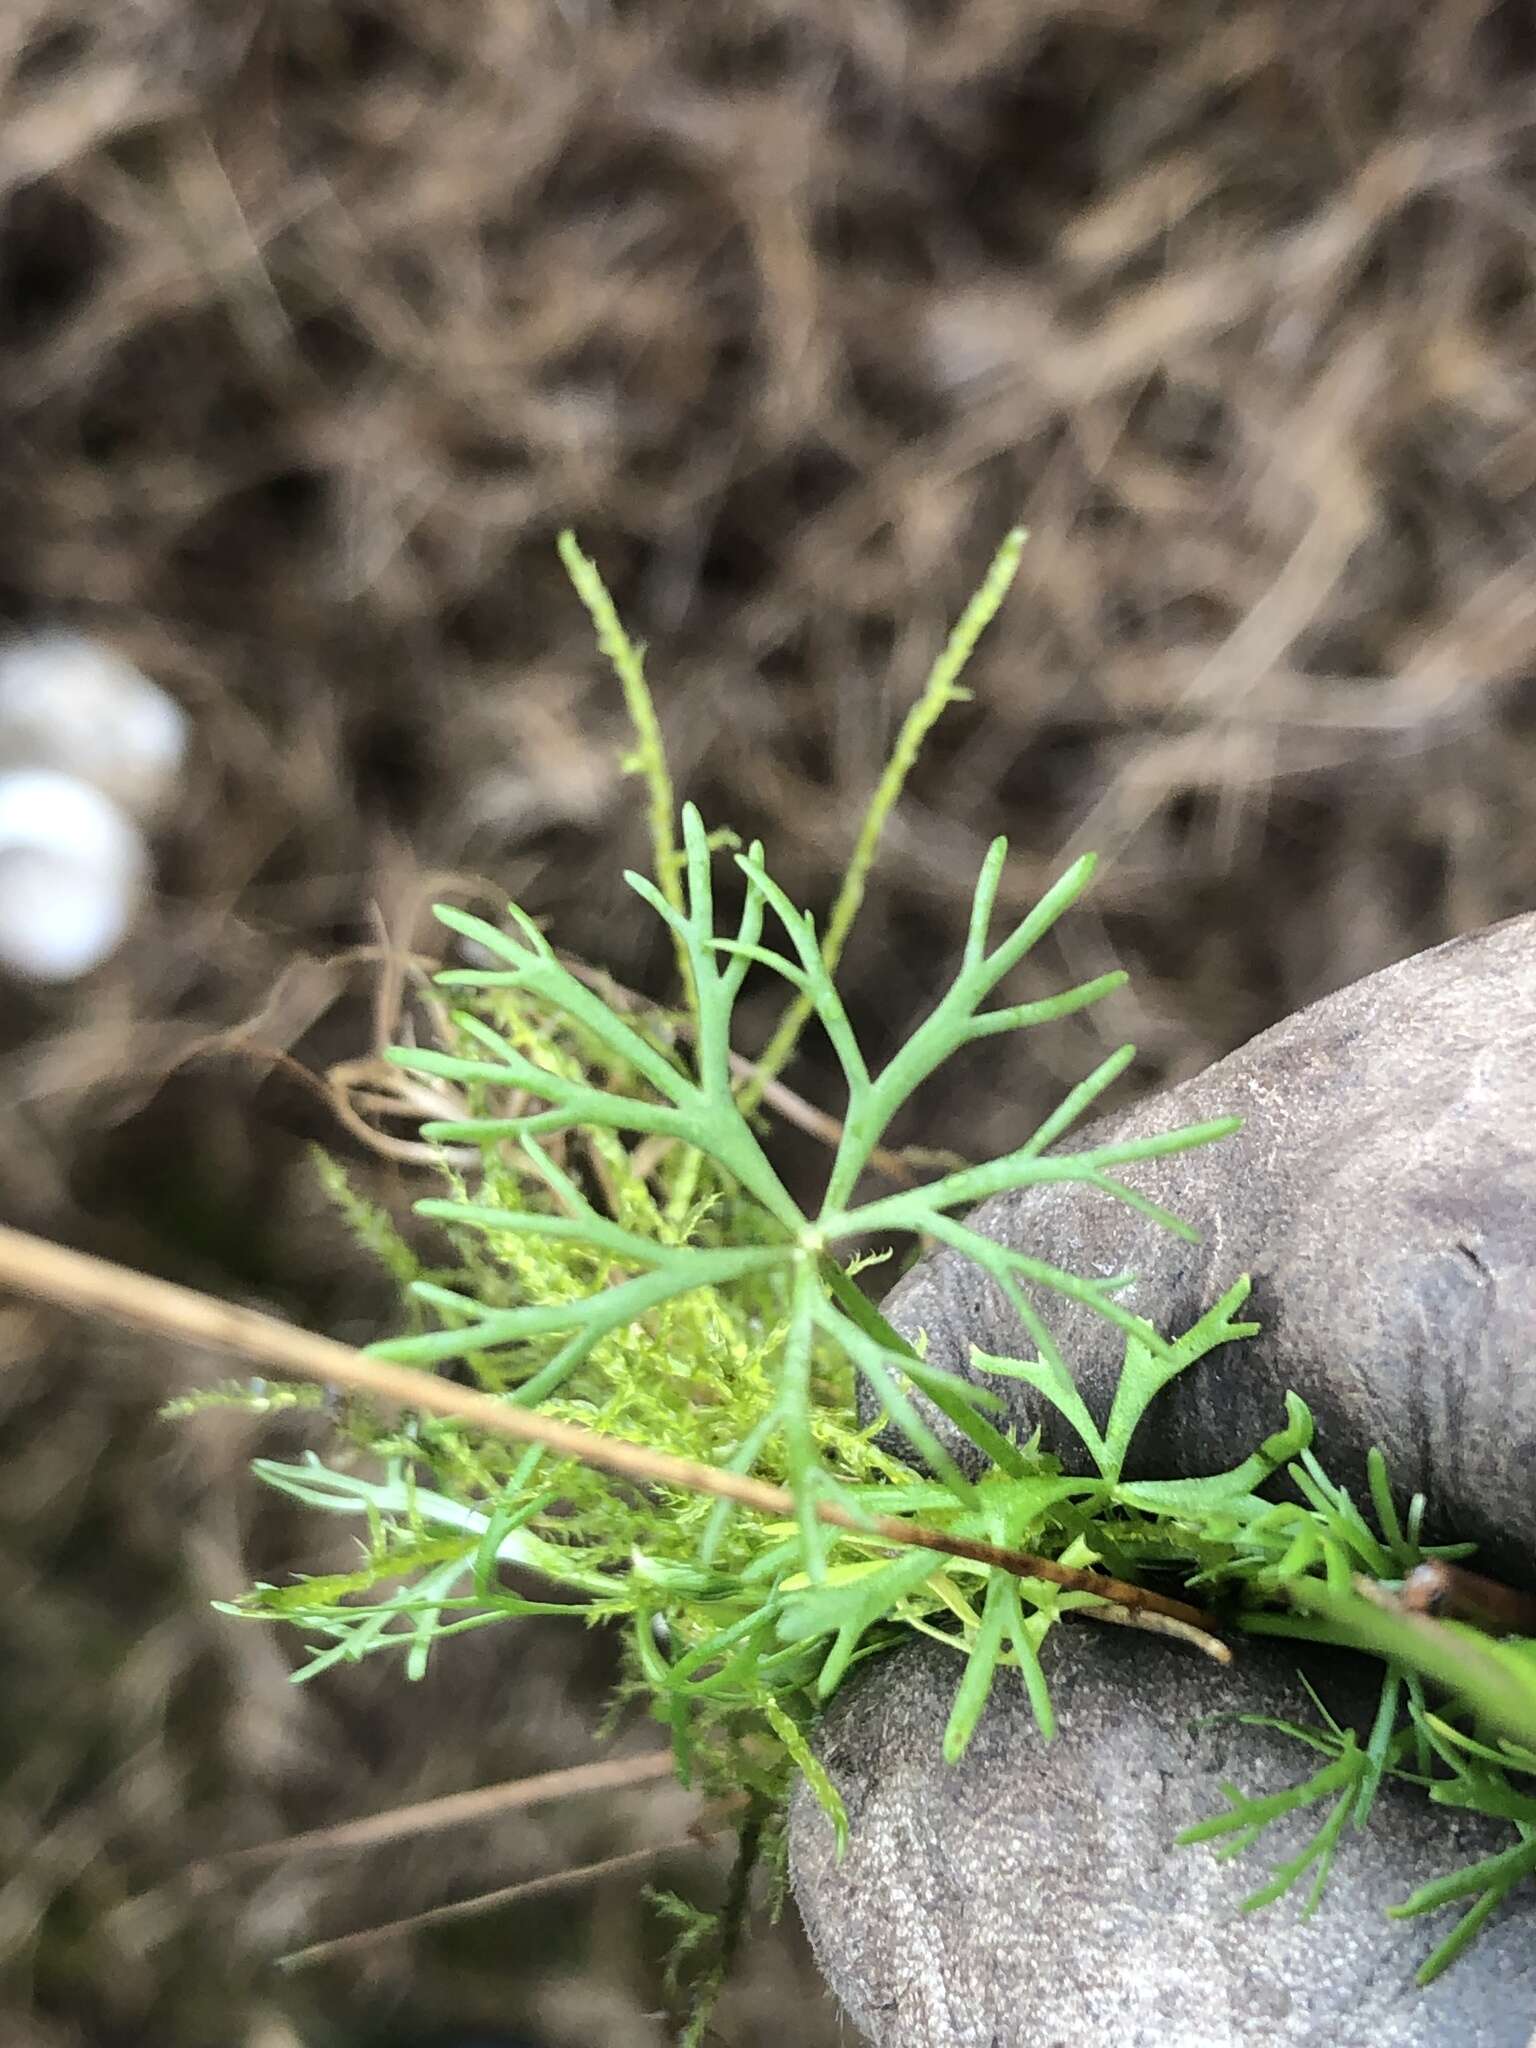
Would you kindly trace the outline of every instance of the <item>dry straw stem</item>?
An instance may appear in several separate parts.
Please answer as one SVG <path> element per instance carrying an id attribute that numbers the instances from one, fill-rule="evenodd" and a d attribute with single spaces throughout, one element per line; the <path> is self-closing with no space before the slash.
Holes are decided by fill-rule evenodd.
<path id="1" fill-rule="evenodd" d="M 430 1927 L 478 1915 L 500 1907 L 570 1888 L 643 1865 L 659 1857 L 697 1847 L 713 1830 L 700 1827 L 682 1836 L 465 1899 L 430 1908 L 421 1913 L 310 1945 L 280 1958 L 281 1967 L 290 1970 L 304 1967 Z"/>
<path id="2" fill-rule="evenodd" d="M 1536 1595 L 1521 1592 L 1485 1576 L 1438 1558 L 1419 1564 L 1406 1578 L 1394 1603 L 1405 1613 L 1460 1621 L 1494 1634 L 1536 1637 Z"/>
<path id="3" fill-rule="evenodd" d="M 194 1866 L 191 1876 L 196 1877 L 295 1857 L 357 1851 L 412 1836 L 468 1825 L 545 1803 L 601 1791 L 620 1790 L 674 1774 L 675 1760 L 670 1750 L 655 1750 L 636 1756 L 601 1760 L 549 1771 L 495 1785 L 454 1793 L 237 1850 Z"/>
<path id="4" fill-rule="evenodd" d="M 0 1284 L 57 1306 L 226 1353 L 298 1378 L 349 1389 L 394 1406 L 454 1416 L 494 1434 L 542 1446 L 641 1485 L 661 1485 L 720 1497 L 777 1519 L 794 1515 L 794 1500 L 784 1488 L 662 1453 L 503 1403 L 489 1395 L 371 1357 L 268 1316 L 55 1244 L 7 1226 L 0 1226 Z M 1225 1663 L 1231 1652 L 1214 1634 L 1212 1618 L 1192 1606 L 1109 1577 L 878 1514 L 859 1517 L 830 1502 L 820 1502 L 816 1514 L 828 1525 L 898 1545 L 958 1556 L 1100 1597 L 1159 1633 L 1192 1634 L 1205 1653 Z"/>

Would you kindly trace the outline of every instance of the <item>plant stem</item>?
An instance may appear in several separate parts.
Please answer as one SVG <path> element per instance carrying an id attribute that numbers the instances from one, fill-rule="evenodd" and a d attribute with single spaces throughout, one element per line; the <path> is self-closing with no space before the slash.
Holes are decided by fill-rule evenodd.
<path id="1" fill-rule="evenodd" d="M 984 582 L 967 605 L 930 672 L 921 695 L 909 711 L 861 823 L 855 847 L 831 913 L 821 951 L 828 973 L 835 968 L 858 912 L 883 832 L 929 732 L 949 705 L 967 700 L 958 682 L 983 632 L 994 618 L 1015 579 L 1027 535 L 1023 527 L 1010 530 L 994 558 Z M 739 1100 L 748 1114 L 759 1101 L 764 1083 L 777 1075 L 790 1057 L 814 1006 L 811 996 L 802 994 L 788 1005 Z"/>
<path id="2" fill-rule="evenodd" d="M 669 1749 L 575 1765 L 480 1788 L 450 1794 L 228 1852 L 191 1866 L 187 1874 L 194 1877 L 302 1856 L 362 1850 L 407 1837 L 475 1823 L 513 1811 L 592 1792 L 619 1790 L 676 1773 L 673 1752 Z"/>
<path id="3" fill-rule="evenodd" d="M 292 1971 L 385 1941 L 398 1941 L 401 1937 L 427 1927 L 438 1926 L 639 1867 L 658 1858 L 701 1846 L 707 1836 L 717 1831 L 723 1820 L 710 1827 L 698 1823 L 688 1834 L 545 1876 L 530 1879 L 467 1899 L 433 1907 L 412 1916 L 309 1945 L 278 1958 L 279 1968 Z"/>
<path id="4" fill-rule="evenodd" d="M 1404 1611 L 1463 1622 L 1497 1635 L 1512 1634 L 1536 1636 L 1536 1595 L 1512 1589 L 1497 1581 L 1439 1558 L 1419 1564 L 1404 1582 L 1396 1602 Z"/>
<path id="5" fill-rule="evenodd" d="M 681 883 L 681 860 L 675 836 L 676 800 L 663 741 L 643 663 L 643 651 L 629 638 L 595 562 L 583 554 L 573 532 L 566 530 L 558 537 L 558 551 L 571 583 L 594 624 L 599 648 L 619 680 L 637 747 L 628 765 L 646 781 L 653 870 L 665 900 L 681 915 L 686 911 Z M 698 1015 L 692 970 L 685 944 L 674 931 L 674 944 L 688 1008 Z"/>
<path id="6" fill-rule="evenodd" d="M 277 1319 L 0 1225 L 0 1284 L 58 1306 L 231 1354 L 299 1378 L 352 1389 L 394 1406 L 459 1417 L 493 1434 L 542 1446 L 633 1482 L 713 1495 L 777 1519 L 793 1519 L 796 1501 L 786 1488 L 656 1451 L 512 1405 L 496 1397 L 371 1357 Z M 1209 1635 L 1212 1655 L 1224 1662 L 1231 1655 L 1216 1637 L 1214 1620 L 1199 1609 L 1128 1583 L 1021 1551 L 1008 1550 L 881 1514 L 858 1515 L 830 1501 L 817 1501 L 814 1512 L 828 1526 L 901 1546 L 958 1556 L 1095 1596 L 1130 1611 L 1163 1615 Z"/>

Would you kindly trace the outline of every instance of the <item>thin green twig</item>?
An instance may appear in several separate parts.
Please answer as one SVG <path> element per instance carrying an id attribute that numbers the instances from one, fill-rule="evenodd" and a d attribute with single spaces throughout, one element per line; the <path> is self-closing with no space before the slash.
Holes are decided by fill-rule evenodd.
<path id="1" fill-rule="evenodd" d="M 958 683 L 980 638 L 1000 608 L 1016 576 L 1027 535 L 1023 527 L 1010 530 L 994 558 L 984 582 L 966 606 L 932 668 L 920 696 L 907 715 L 861 823 L 855 847 L 831 913 L 821 951 L 827 971 L 834 971 L 864 898 L 867 882 L 887 823 L 929 733 L 948 706 L 969 699 Z M 813 998 L 806 992 L 790 1002 L 739 1095 L 747 1112 L 756 1107 L 766 1083 L 778 1075 L 792 1054 L 814 1007 Z"/>
<path id="2" fill-rule="evenodd" d="M 609 662 L 621 686 L 636 745 L 624 766 L 643 778 L 648 792 L 647 812 L 652 850 L 653 872 L 667 903 L 680 914 L 684 911 L 680 854 L 675 833 L 676 797 L 654 702 L 644 671 L 644 650 L 630 639 L 595 562 L 584 555 L 573 533 L 569 529 L 559 534 L 558 551 L 570 581 L 593 622 L 600 651 Z M 697 1011 L 693 975 L 685 944 L 674 929 L 673 942 L 689 1011 Z"/>

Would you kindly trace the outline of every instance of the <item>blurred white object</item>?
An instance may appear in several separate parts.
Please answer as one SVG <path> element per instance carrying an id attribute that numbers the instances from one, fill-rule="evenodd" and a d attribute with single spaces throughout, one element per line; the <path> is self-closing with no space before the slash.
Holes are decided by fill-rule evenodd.
<path id="1" fill-rule="evenodd" d="M 180 706 L 133 665 L 106 646 L 81 635 L 60 630 L 37 633 L 0 644 L 0 769 L 55 768 L 97 788 L 135 818 L 150 819 L 174 789 L 187 746 L 187 719 Z"/>
<path id="2" fill-rule="evenodd" d="M 43 982 L 65 982 L 87 974 L 109 957 L 125 936 L 142 899 L 148 876 L 148 846 L 134 821 L 107 794 L 76 777 L 47 768 L 22 768 L 0 773 L 0 968 Z"/>

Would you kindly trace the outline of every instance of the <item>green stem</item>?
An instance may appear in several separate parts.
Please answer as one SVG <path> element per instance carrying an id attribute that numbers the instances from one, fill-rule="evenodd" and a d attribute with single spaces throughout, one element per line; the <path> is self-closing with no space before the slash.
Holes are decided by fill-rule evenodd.
<path id="1" fill-rule="evenodd" d="M 967 605 L 930 672 L 921 695 L 909 711 L 864 816 L 852 856 L 830 917 L 821 952 L 829 973 L 835 968 L 864 898 L 868 877 L 887 823 L 929 732 L 949 706 L 968 698 L 957 684 L 980 638 L 1000 608 L 1016 576 L 1027 534 L 1021 527 L 1008 532 L 983 583 Z M 777 1076 L 791 1056 L 814 1007 L 810 996 L 801 994 L 789 1004 L 740 1096 L 744 1111 L 755 1109 L 766 1083 Z"/>
<path id="2" fill-rule="evenodd" d="M 653 698 L 644 673 L 643 653 L 628 636 L 595 562 L 583 554 L 572 531 L 564 530 L 558 538 L 558 550 L 569 579 L 592 620 L 600 649 L 619 681 L 637 746 L 626 767 L 642 776 L 648 789 L 648 813 L 654 873 L 667 902 L 682 915 L 685 909 L 680 877 L 681 861 L 675 835 L 675 794 Z M 697 1001 L 692 970 L 683 941 L 674 930 L 674 946 L 687 1005 L 696 1017 Z"/>

